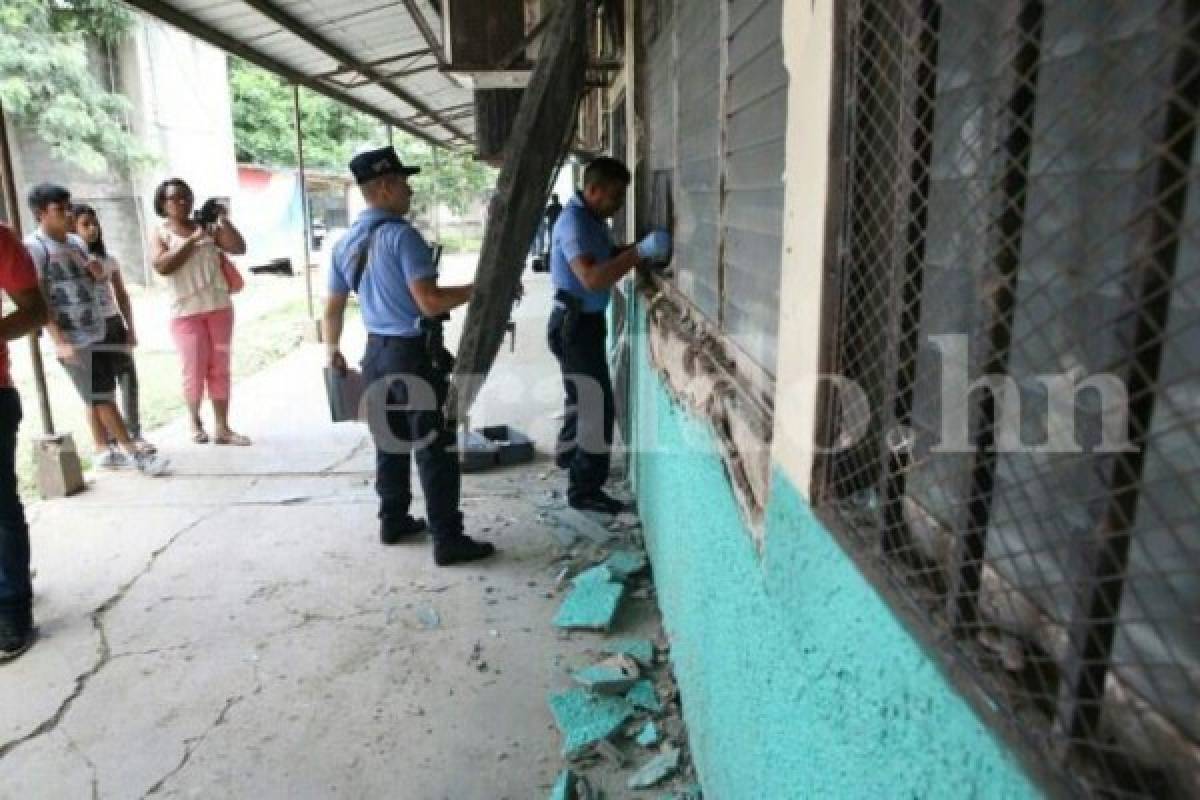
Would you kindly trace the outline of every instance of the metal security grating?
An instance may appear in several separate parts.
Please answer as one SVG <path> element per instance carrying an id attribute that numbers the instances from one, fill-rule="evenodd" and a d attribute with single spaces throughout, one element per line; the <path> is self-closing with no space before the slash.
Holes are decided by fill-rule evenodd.
<path id="1" fill-rule="evenodd" d="M 852 0 L 842 7 L 839 36 L 842 86 L 840 232 L 829 322 L 823 444 L 816 491 L 820 512 L 908 616 L 929 634 L 994 723 L 1022 747 L 1050 788 L 1067 795 L 1115 797 L 1200 797 L 1200 192 L 1196 130 L 1200 88 L 1200 1 Z"/>

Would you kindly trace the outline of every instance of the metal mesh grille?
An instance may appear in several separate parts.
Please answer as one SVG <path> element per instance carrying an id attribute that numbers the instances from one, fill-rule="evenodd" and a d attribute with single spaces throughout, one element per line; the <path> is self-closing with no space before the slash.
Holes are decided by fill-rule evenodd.
<path id="1" fill-rule="evenodd" d="M 1200 3 L 1177 0 L 1136 3 L 852 0 L 843 24 L 845 186 L 832 346 L 825 458 L 817 499 L 824 516 L 858 553 L 882 566 L 889 592 L 920 617 L 998 711 L 994 718 L 1018 737 L 1068 792 L 1120 797 L 1200 796 L 1200 222 L 1200 180 L 1195 153 L 1200 77 Z"/>

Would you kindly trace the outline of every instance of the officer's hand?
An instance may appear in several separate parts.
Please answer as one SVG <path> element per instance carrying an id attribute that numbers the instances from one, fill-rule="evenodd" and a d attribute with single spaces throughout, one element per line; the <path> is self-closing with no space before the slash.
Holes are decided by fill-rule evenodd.
<path id="1" fill-rule="evenodd" d="M 333 351 L 329 357 L 329 366 L 340 374 L 344 375 L 348 370 L 348 366 L 343 354 L 339 351 Z"/>
<path id="2" fill-rule="evenodd" d="M 664 262 L 668 259 L 671 248 L 671 237 L 665 230 L 655 230 L 643 237 L 636 245 L 638 256 L 643 259 L 658 262 Z"/>

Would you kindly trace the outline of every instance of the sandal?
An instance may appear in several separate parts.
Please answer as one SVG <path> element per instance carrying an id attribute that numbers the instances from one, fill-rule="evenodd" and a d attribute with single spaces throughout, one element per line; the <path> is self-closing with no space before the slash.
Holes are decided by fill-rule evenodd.
<path id="1" fill-rule="evenodd" d="M 238 433 L 232 432 L 223 435 L 219 434 L 214 437 L 214 443 L 218 445 L 243 446 L 250 446 L 252 443 L 248 437 Z"/>
<path id="2" fill-rule="evenodd" d="M 152 455 L 158 452 L 157 447 L 140 436 L 133 437 L 132 441 L 136 450 L 140 453 Z"/>
<path id="3" fill-rule="evenodd" d="M 192 435 L 192 442 L 199 444 L 207 444 L 210 440 L 208 434 L 202 429 L 196 429 Z"/>

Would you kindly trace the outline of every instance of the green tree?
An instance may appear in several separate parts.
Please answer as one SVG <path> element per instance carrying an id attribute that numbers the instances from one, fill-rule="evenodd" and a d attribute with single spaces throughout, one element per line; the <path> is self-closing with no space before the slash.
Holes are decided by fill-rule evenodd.
<path id="1" fill-rule="evenodd" d="M 276 166 L 297 166 L 292 88 L 275 75 L 233 57 L 230 70 L 236 152 L 239 161 Z M 317 93 L 301 88 L 300 103 L 306 165 L 343 171 L 355 152 L 367 147 L 378 146 L 387 141 L 386 128 L 382 123 Z M 458 213 L 466 211 L 470 204 L 495 182 L 495 170 L 472 159 L 469 153 L 444 150 L 438 153 L 437 198 Z M 392 136 L 398 153 L 406 164 L 420 166 L 423 172 L 412 179 L 420 209 L 426 208 L 434 195 L 433 153 L 431 145 L 397 129 Z"/>
<path id="2" fill-rule="evenodd" d="M 0 4 L 0 102 L 16 124 L 34 131 L 39 137 L 50 145 L 55 157 L 95 172 L 112 167 L 135 167 L 149 163 L 153 159 L 124 126 L 129 103 L 122 97 L 110 91 L 98 80 L 89 62 L 89 45 L 108 45 L 117 42 L 133 23 L 133 16 L 116 0 L 3 0 Z"/>

